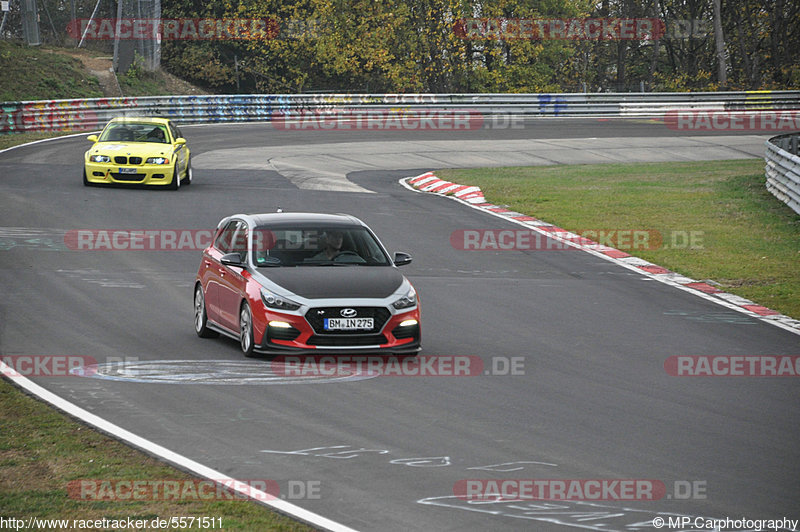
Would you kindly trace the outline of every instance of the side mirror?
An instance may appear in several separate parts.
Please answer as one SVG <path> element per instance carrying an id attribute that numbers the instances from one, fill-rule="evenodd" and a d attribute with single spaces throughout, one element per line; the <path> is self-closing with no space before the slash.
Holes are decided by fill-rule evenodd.
<path id="1" fill-rule="evenodd" d="M 182 137 L 175 139 L 175 144 L 180 145 L 185 145 L 186 143 L 186 139 Z"/>
<path id="2" fill-rule="evenodd" d="M 220 262 L 225 265 L 232 266 L 243 267 L 244 265 L 242 260 L 242 256 L 238 253 L 229 253 L 221 256 Z"/>
<path id="3" fill-rule="evenodd" d="M 408 264 L 412 262 L 412 258 L 409 254 L 402 252 L 396 252 L 394 255 L 394 263 L 396 266 L 400 266 Z"/>
<path id="4" fill-rule="evenodd" d="M 97 142 L 98 140 L 98 136 L 93 134 L 94 135 L 89 135 L 87 138 L 87 140 L 93 142 Z"/>

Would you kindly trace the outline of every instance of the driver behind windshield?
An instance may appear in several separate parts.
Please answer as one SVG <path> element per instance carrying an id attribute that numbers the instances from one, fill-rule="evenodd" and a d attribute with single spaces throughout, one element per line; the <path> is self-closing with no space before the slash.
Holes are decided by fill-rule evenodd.
<path id="1" fill-rule="evenodd" d="M 343 242 L 343 233 L 339 231 L 329 231 L 324 232 L 321 239 L 322 241 L 323 249 L 318 253 L 312 257 L 312 260 L 332 260 L 340 253 Z"/>
<path id="2" fill-rule="evenodd" d="M 163 131 L 160 127 L 155 127 L 147 134 L 146 139 L 149 142 L 166 143 L 166 137 Z"/>

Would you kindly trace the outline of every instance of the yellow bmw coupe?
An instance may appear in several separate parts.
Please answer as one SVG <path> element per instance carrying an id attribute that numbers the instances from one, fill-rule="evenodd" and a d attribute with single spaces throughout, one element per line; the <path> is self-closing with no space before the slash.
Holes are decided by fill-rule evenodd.
<path id="1" fill-rule="evenodd" d="M 163 186 L 176 190 L 183 184 L 191 184 L 192 174 L 189 149 L 181 132 L 169 119 L 150 117 L 113 118 L 105 127 L 99 136 L 91 134 L 87 139 L 95 143 L 85 154 L 83 181 L 85 186 L 105 184 L 129 184 Z"/>

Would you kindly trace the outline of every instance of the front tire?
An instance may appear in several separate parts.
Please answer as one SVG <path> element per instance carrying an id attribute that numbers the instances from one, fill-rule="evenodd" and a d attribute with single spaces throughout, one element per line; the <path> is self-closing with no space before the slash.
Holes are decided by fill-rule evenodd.
<path id="1" fill-rule="evenodd" d="M 248 304 L 246 302 L 241 305 L 239 324 L 240 326 L 240 345 L 244 356 L 250 358 L 255 356 L 254 347 L 254 337 L 253 330 L 252 315 Z"/>
<path id="2" fill-rule="evenodd" d="M 202 338 L 213 338 L 218 336 L 217 332 L 212 330 L 207 327 L 207 316 L 202 287 L 199 283 L 195 289 L 194 299 L 195 325 L 195 330 L 197 335 Z"/>
<path id="3" fill-rule="evenodd" d="M 185 185 L 188 185 L 187 186 L 192 184 L 192 172 L 191 163 L 190 159 L 187 163 L 186 176 L 186 180 Z"/>
<path id="4" fill-rule="evenodd" d="M 170 189 L 173 190 L 177 190 L 180 188 L 181 180 L 177 163 L 174 166 L 172 183 L 170 185 Z"/>

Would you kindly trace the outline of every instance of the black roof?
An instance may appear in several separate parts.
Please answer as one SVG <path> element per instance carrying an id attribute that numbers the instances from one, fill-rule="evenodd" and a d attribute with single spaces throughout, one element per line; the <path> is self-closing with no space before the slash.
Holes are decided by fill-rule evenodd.
<path id="1" fill-rule="evenodd" d="M 293 226 L 306 225 L 347 226 L 351 227 L 358 226 L 364 226 L 363 222 L 353 216 L 345 214 L 331 214 L 298 212 L 283 212 L 279 213 L 273 213 L 255 214 L 249 215 L 258 226 Z"/>

